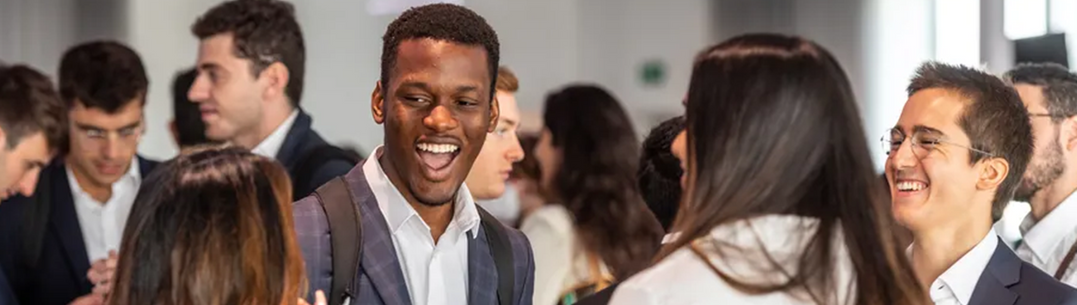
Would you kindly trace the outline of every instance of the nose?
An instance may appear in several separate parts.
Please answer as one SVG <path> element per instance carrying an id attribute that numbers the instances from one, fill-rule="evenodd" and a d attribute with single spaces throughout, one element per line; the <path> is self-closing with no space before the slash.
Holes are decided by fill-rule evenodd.
<path id="1" fill-rule="evenodd" d="M 115 159 L 119 156 L 121 147 L 121 139 L 117 138 L 111 135 L 104 140 L 101 149 L 102 156 L 107 160 L 111 160 Z"/>
<path id="2" fill-rule="evenodd" d="M 521 161 L 525 157 L 525 153 L 517 137 L 514 132 L 511 136 L 509 140 L 511 145 L 506 155 L 507 159 L 514 163 Z"/>
<path id="3" fill-rule="evenodd" d="M 888 159 L 891 167 L 895 169 L 904 169 L 914 167 L 919 162 L 919 158 L 915 154 L 911 139 L 907 139 L 901 143 L 897 150 L 891 152 Z"/>
<path id="4" fill-rule="evenodd" d="M 423 120 L 425 126 L 439 133 L 454 129 L 458 127 L 459 123 L 448 108 L 442 105 L 436 105 L 431 111 Z"/>
<path id="5" fill-rule="evenodd" d="M 36 169 L 25 173 L 18 185 L 18 192 L 24 196 L 28 197 L 32 196 L 35 190 L 39 175 L 41 169 Z"/>
<path id="6" fill-rule="evenodd" d="M 202 73 L 198 73 L 198 75 L 188 91 L 187 95 L 188 99 L 192 102 L 202 102 L 208 100 L 209 96 L 209 87 L 208 82 L 204 80 Z"/>

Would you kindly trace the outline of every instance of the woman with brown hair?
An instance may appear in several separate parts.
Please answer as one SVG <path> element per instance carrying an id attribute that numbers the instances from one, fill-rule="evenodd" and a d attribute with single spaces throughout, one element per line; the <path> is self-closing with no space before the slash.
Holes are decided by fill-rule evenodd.
<path id="1" fill-rule="evenodd" d="M 285 170 L 276 162 L 236 147 L 228 148 L 195 148 L 162 165 L 149 175 L 138 195 L 123 235 L 115 284 L 108 303 L 114 305 L 138 305 L 147 304 L 166 305 L 199 304 L 238 305 L 295 304 L 303 293 L 305 285 L 303 262 L 296 240 L 291 211 L 291 185 Z"/>
<path id="2" fill-rule="evenodd" d="M 589 85 L 572 85 L 547 96 L 544 114 L 545 127 L 534 149 L 534 155 L 540 167 L 540 182 L 543 195 L 550 203 L 535 211 L 522 225 L 521 229 L 528 237 L 535 252 L 535 275 L 534 304 L 539 305 L 569 304 L 605 288 L 612 282 L 625 279 L 648 266 L 659 247 L 664 231 L 643 200 L 636 178 L 639 157 L 638 140 L 629 117 L 619 102 L 604 89 Z"/>
<path id="3" fill-rule="evenodd" d="M 893 235 L 889 233 L 892 220 L 871 161 L 867 141 L 849 81 L 834 57 L 819 45 L 801 38 L 766 34 L 739 36 L 703 51 L 696 59 L 686 103 L 687 133 L 686 193 L 672 231 L 678 235 L 660 251 L 658 263 L 618 286 L 611 304 L 922 304 L 927 301 Z"/>

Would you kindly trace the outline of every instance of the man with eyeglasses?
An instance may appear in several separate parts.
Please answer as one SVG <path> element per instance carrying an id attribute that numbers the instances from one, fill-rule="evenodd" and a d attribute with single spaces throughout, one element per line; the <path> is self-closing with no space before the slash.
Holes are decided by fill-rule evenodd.
<path id="1" fill-rule="evenodd" d="M 60 96 L 67 110 L 69 134 L 61 155 L 42 171 L 35 194 L 31 197 L 14 198 L 2 204 L 23 210 L 17 230 L 0 232 L 0 263 L 11 280 L 11 285 L 21 304 L 101 304 L 107 296 L 125 224 L 143 178 L 157 163 L 137 156 L 137 148 L 145 126 L 144 113 L 148 82 L 143 63 L 136 52 L 117 42 L 99 41 L 75 46 L 65 53 L 60 63 L 59 80 Z"/>
<path id="2" fill-rule="evenodd" d="M 1077 286 L 1077 273 L 1072 262 L 1077 251 L 1077 221 L 1073 221 L 1077 213 L 1077 196 L 1073 195 L 1077 187 L 1077 75 L 1056 64 L 1022 64 L 1007 73 L 1005 77 L 1019 94 L 1030 114 L 1035 149 L 1029 165 L 1015 194 L 1015 200 L 1030 203 L 1031 211 L 1020 225 L 1023 238 L 1015 249 L 1019 257 L 1070 286 Z"/>
<path id="3" fill-rule="evenodd" d="M 967 67 L 928 63 L 919 68 L 908 89 L 909 96 L 898 122 L 883 140 L 889 154 L 885 168 L 892 197 L 892 208 L 895 218 L 913 232 L 913 242 L 908 251 L 915 273 L 935 304 L 990 305 L 1077 304 L 1077 291 L 1062 284 L 1033 266 L 1022 261 L 1000 240 L 992 228 L 993 219 L 1010 200 L 1032 152 L 1032 137 L 1028 114 L 1016 92 L 996 77 Z"/>

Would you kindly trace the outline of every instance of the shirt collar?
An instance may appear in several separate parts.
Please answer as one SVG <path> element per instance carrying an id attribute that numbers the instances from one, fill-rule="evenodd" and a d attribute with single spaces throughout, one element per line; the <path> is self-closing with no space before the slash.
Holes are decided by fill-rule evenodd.
<path id="1" fill-rule="evenodd" d="M 378 203 L 379 209 L 385 217 L 390 230 L 395 233 L 399 230 L 412 218 L 418 219 L 423 225 L 428 227 L 413 208 L 393 185 L 385 173 L 378 159 L 382 152 L 382 146 L 378 146 L 363 164 L 363 171 L 368 183 Z M 454 215 L 448 226 L 460 228 L 460 232 L 469 232 L 472 238 L 477 238 L 477 231 L 481 223 L 475 203 L 466 185 L 462 182 L 454 201 Z"/>
<path id="2" fill-rule="evenodd" d="M 284 122 L 280 125 L 267 137 L 260 143 L 252 149 L 252 153 L 274 159 L 279 152 L 287 136 L 288 132 L 294 124 L 299 114 L 299 110 L 295 109 Z"/>
<path id="3" fill-rule="evenodd" d="M 127 172 L 123 176 L 112 185 L 112 188 L 115 192 L 117 183 L 122 183 L 129 182 L 133 184 L 135 190 L 137 190 L 141 182 L 141 172 L 138 157 L 134 156 Z M 70 187 L 74 194 L 92 199 L 89 194 L 84 191 L 79 184 L 72 171 L 70 165 L 64 166 Z"/>
<path id="4" fill-rule="evenodd" d="M 1042 261 L 1047 261 L 1058 246 L 1070 246 L 1059 243 L 1068 235 L 1077 230 L 1077 222 L 1073 221 L 1072 217 L 1077 214 L 1077 191 L 1065 199 L 1042 219 L 1038 223 L 1033 219 L 1031 213 L 1026 217 L 1020 226 L 1020 230 L 1023 236 L 1023 243 L 1027 244 L 1032 253 Z"/>
<path id="5" fill-rule="evenodd" d="M 979 279 L 993 255 L 998 244 L 998 236 L 992 228 L 981 241 L 951 266 L 935 280 L 941 282 L 950 288 L 954 295 L 961 304 L 968 304 Z"/>

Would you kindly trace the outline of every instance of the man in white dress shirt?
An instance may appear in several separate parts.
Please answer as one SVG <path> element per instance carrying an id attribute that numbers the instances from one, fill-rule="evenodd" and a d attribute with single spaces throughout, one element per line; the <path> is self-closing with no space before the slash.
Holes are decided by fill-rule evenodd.
<path id="1" fill-rule="evenodd" d="M 114 270 L 121 238 L 142 179 L 157 163 L 136 156 L 137 150 L 144 128 L 144 109 L 148 84 L 145 69 L 138 54 L 120 43 L 108 41 L 95 41 L 73 47 L 64 54 L 59 69 L 59 92 L 67 111 L 69 129 L 63 157 L 54 161 L 42 171 L 37 194 L 29 198 L 19 198 L 10 203 L 15 206 L 31 205 L 20 222 L 22 230 L 15 232 L 4 232 L 5 237 L 19 252 L 3 254 L 4 269 L 11 270 L 12 285 L 21 302 L 27 304 L 99 304 L 109 292 L 111 274 Z"/>
<path id="2" fill-rule="evenodd" d="M 249 149 L 256 154 L 275 159 L 284 165 L 293 181 L 293 199 L 303 198 L 330 179 L 345 174 L 356 163 L 344 151 L 327 143 L 312 127 L 313 119 L 299 107 L 304 83 L 305 61 L 305 47 L 302 33 L 291 4 L 283 1 L 272 0 L 268 1 L 228 1 L 211 8 L 192 25 L 192 33 L 200 40 L 196 68 L 198 73 L 188 93 L 188 98 L 199 105 L 205 125 L 206 136 L 211 140 L 226 142 Z"/>
<path id="3" fill-rule="evenodd" d="M 375 122 L 384 126 L 384 144 L 340 180 L 328 184 L 316 193 L 293 204 L 298 243 L 302 250 L 312 291 L 329 291 L 331 304 L 375 305 L 388 304 L 478 304 L 531 305 L 534 262 L 527 239 L 520 232 L 504 226 L 478 207 L 464 182 L 489 133 L 494 131 L 500 109 L 494 97 L 499 55 L 497 35 L 481 16 L 464 7 L 450 4 L 431 4 L 410 9 L 391 23 L 383 36 L 382 73 L 371 94 L 371 112 Z M 346 245 L 337 243 L 341 240 L 353 241 L 345 230 L 329 229 L 341 213 L 329 213 L 339 207 L 351 210 L 358 207 L 360 219 L 350 219 L 361 223 L 361 257 L 348 257 L 336 254 L 343 248 L 355 248 L 356 241 Z M 349 195 L 339 197 L 328 195 L 335 189 Z M 343 265 L 358 259 L 359 267 Z"/>
<path id="4" fill-rule="evenodd" d="M 1033 157 L 1015 194 L 1015 200 L 1030 203 L 1031 211 L 1020 226 L 1023 238 L 1015 250 L 1019 257 L 1069 285 L 1077 287 L 1077 277 L 1072 262 L 1077 246 L 1077 198 L 1074 193 L 1077 188 L 1077 75 L 1058 64 L 1022 64 L 1007 73 L 1006 78 L 1016 89 L 1029 112 L 1035 146 Z"/>
<path id="5" fill-rule="evenodd" d="M 1002 244 L 992 228 L 992 220 L 1010 200 L 1032 152 L 1031 128 L 1026 111 L 1016 92 L 998 78 L 971 68 L 933 63 L 927 63 L 919 68 L 908 89 L 909 98 L 896 125 L 882 141 L 890 148 L 885 168 L 892 197 L 892 209 L 897 220 L 913 232 L 913 241 L 908 251 L 915 273 L 935 304 L 987 305 L 1077 304 L 1077 291 L 1058 282 L 1034 267 L 1020 261 L 1010 249 Z"/>

